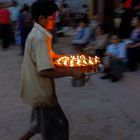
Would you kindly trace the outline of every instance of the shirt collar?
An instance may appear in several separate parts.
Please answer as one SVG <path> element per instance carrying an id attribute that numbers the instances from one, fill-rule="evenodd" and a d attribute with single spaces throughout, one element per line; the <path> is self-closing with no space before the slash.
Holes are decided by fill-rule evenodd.
<path id="1" fill-rule="evenodd" d="M 51 34 L 51 33 L 46 30 L 40 25 L 37 23 L 36 24 L 35 22 L 34 27 L 39 30 L 44 34 L 50 38 L 53 38 Z"/>

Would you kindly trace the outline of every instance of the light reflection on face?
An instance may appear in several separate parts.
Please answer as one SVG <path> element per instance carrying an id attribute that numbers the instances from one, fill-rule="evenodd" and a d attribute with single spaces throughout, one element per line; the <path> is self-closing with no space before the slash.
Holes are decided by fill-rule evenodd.
<path id="1" fill-rule="evenodd" d="M 46 23 L 46 29 L 51 30 L 53 30 L 55 25 L 56 13 L 56 11 L 53 15 L 49 16 L 48 17 Z"/>

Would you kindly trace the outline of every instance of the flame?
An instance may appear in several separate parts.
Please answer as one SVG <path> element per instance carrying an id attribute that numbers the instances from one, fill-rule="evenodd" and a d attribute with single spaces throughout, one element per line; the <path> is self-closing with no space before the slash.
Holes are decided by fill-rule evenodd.
<path id="1" fill-rule="evenodd" d="M 97 72 L 98 70 L 98 66 L 100 63 L 100 58 L 96 56 L 95 57 L 82 55 L 78 55 L 74 56 L 75 55 L 71 55 L 69 56 L 65 56 L 61 57 L 54 61 L 54 64 L 59 67 L 69 67 L 76 68 L 84 72 Z"/>
<path id="2" fill-rule="evenodd" d="M 100 61 L 99 57 L 95 56 L 95 57 L 88 56 L 88 57 L 84 55 L 79 55 L 75 56 L 71 55 L 72 56 L 65 56 L 61 57 L 55 61 L 55 64 L 59 66 L 75 67 L 80 66 L 78 67 L 83 66 L 92 66 L 96 65 L 100 63 Z"/>

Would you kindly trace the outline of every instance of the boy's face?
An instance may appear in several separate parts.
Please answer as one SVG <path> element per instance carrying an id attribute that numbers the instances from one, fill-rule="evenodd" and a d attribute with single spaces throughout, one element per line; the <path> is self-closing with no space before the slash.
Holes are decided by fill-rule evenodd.
<path id="1" fill-rule="evenodd" d="M 115 44 L 119 43 L 119 37 L 116 35 L 115 35 L 111 37 L 111 40 L 113 44 Z"/>
<path id="2" fill-rule="evenodd" d="M 52 16 L 48 16 L 47 18 L 43 16 L 40 16 L 39 19 L 39 23 L 46 29 L 50 29 L 50 25 L 52 29 L 53 27 L 54 29 L 55 21 L 55 17 L 53 14 Z"/>
<path id="3" fill-rule="evenodd" d="M 46 23 L 46 27 L 45 28 L 49 30 L 50 30 L 54 29 L 55 23 L 55 16 L 53 14 L 51 17 L 50 15 L 47 19 Z"/>

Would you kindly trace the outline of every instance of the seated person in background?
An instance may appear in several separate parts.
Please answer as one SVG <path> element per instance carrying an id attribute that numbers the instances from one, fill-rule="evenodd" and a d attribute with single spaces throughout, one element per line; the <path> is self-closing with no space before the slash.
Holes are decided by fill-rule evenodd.
<path id="1" fill-rule="evenodd" d="M 138 61 L 139 59 L 140 61 L 140 55 L 139 57 L 140 53 L 140 16 L 136 16 L 132 18 L 132 25 L 134 28 L 134 29 L 131 34 L 130 38 L 129 42 L 130 41 L 128 45 L 127 46 L 127 51 L 128 63 L 128 67 L 130 70 L 131 71 L 135 71 L 137 67 Z"/>
<path id="2" fill-rule="evenodd" d="M 88 46 L 89 47 L 84 48 L 83 50 L 86 54 L 93 55 L 95 54 L 96 55 L 100 57 L 100 58 L 104 56 L 103 55 L 105 51 L 108 41 L 108 34 L 105 33 L 105 27 L 101 24 L 102 25 L 98 25 L 95 29 L 95 41 L 91 42 Z"/>
<path id="3" fill-rule="evenodd" d="M 81 19 L 78 27 L 77 27 L 74 35 L 72 40 L 72 44 L 75 46 L 76 50 L 77 50 L 81 51 L 85 46 L 86 48 L 86 46 L 89 42 L 90 37 L 91 33 L 91 30 L 89 26 L 88 25 L 88 21 L 83 19 L 82 20 Z"/>
<path id="4" fill-rule="evenodd" d="M 107 56 L 109 61 L 107 66 L 106 64 L 105 67 L 107 69 L 106 71 L 106 75 L 102 76 L 101 79 L 104 79 L 111 78 L 111 81 L 114 82 L 115 82 L 121 79 L 123 71 L 124 71 L 126 60 L 126 44 L 122 42 L 120 42 L 120 40 L 118 36 L 119 35 L 114 35 L 111 37 L 112 43 L 113 44 L 111 44 L 107 47 L 106 54 L 106 58 Z"/>
<path id="5" fill-rule="evenodd" d="M 99 15 L 93 15 L 93 16 L 90 21 L 89 26 L 93 29 L 94 29 L 99 25 L 98 16 Z"/>
<path id="6" fill-rule="evenodd" d="M 90 42 L 94 42 L 95 40 L 95 30 L 98 25 L 99 27 L 98 15 L 93 15 L 90 20 L 89 26 L 91 29 L 91 31 Z"/>

